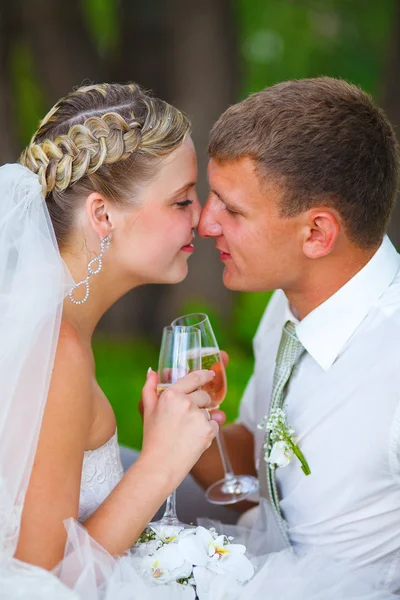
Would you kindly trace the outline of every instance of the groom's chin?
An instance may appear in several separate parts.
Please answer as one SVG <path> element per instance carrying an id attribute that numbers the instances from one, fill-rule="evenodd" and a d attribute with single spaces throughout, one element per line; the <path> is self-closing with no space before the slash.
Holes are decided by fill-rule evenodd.
<path id="1" fill-rule="evenodd" d="M 235 291 L 246 291 L 246 286 L 242 287 L 245 282 L 243 282 L 237 272 L 233 274 L 226 266 L 223 272 L 223 283 L 226 288 Z"/>
<path id="2" fill-rule="evenodd" d="M 233 271 L 225 267 L 223 274 L 223 283 L 226 288 L 233 291 L 246 292 L 263 292 L 275 289 L 276 288 L 268 287 L 264 281 L 262 286 L 259 281 L 256 281 L 245 275 L 243 277 L 237 270 Z"/>

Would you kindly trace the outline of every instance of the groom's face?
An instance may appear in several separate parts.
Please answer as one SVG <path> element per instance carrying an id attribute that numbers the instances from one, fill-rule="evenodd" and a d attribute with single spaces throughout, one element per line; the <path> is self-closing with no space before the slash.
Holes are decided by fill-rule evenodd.
<path id="1" fill-rule="evenodd" d="M 279 208 L 284 192 L 283 188 L 274 181 L 262 180 L 256 171 L 254 162 L 248 158 L 242 158 L 231 162 L 219 163 L 211 158 L 208 168 L 210 192 L 199 223 L 199 234 L 203 237 L 214 237 L 216 247 L 225 266 L 223 277 L 224 283 L 229 289 L 248 291 L 263 291 L 281 288 L 286 290 L 293 285 L 301 270 L 301 248 L 298 217 L 286 218 L 280 216 Z"/>

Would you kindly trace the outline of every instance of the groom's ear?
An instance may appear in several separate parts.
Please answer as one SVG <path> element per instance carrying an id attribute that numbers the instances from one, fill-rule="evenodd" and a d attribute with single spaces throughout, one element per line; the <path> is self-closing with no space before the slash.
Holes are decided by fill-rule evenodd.
<path id="1" fill-rule="evenodd" d="M 89 223 L 101 239 L 109 235 L 113 228 L 113 224 L 111 214 L 111 204 L 104 196 L 96 192 L 93 192 L 87 196 L 85 204 L 85 210 Z"/>
<path id="2" fill-rule="evenodd" d="M 306 257 L 313 259 L 320 258 L 326 256 L 331 252 L 335 245 L 341 230 L 340 218 L 332 209 L 312 209 L 305 214 L 305 220 L 303 228 L 303 251 Z"/>

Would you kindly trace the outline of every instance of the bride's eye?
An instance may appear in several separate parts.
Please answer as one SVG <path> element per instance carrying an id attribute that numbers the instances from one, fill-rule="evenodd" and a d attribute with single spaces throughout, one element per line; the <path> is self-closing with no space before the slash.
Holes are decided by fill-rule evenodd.
<path id="1" fill-rule="evenodd" d="M 181 208 L 184 208 L 193 204 L 193 201 L 188 199 L 186 200 L 181 202 L 177 202 L 176 205 Z"/>

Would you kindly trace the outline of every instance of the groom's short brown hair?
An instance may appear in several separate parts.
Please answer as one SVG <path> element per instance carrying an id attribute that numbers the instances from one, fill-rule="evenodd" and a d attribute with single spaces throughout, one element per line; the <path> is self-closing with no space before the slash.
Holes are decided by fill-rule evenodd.
<path id="1" fill-rule="evenodd" d="M 269 177 L 282 184 L 285 193 L 281 211 L 283 216 L 294 216 L 319 204 L 333 206 L 341 216 L 349 238 L 360 247 L 367 248 L 379 243 L 385 232 L 395 200 L 398 182 L 398 148 L 395 134 L 384 112 L 376 106 L 369 95 L 356 86 L 341 80 L 325 77 L 280 83 L 256 93 L 225 111 L 213 127 L 210 138 L 209 155 L 220 163 L 246 157 L 254 160 L 261 179 Z"/>

